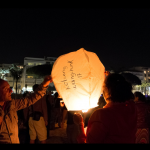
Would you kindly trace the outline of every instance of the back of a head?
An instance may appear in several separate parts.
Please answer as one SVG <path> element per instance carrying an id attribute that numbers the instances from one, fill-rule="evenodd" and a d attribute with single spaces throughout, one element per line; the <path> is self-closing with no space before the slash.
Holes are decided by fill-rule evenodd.
<path id="1" fill-rule="evenodd" d="M 122 75 L 114 73 L 111 74 L 106 77 L 104 82 L 106 87 L 108 90 L 109 95 L 111 95 L 111 98 L 110 96 L 111 101 L 116 102 L 124 102 L 126 101 L 134 98 L 134 96 L 132 92 L 132 86 L 129 82 L 128 83 Z"/>
<path id="2" fill-rule="evenodd" d="M 30 92 L 26 91 L 23 93 L 23 97 L 26 97 L 29 93 Z"/>
<path id="3" fill-rule="evenodd" d="M 34 84 L 32 88 L 33 88 L 33 91 L 35 91 L 39 85 L 40 84 Z"/>
<path id="4" fill-rule="evenodd" d="M 145 97 L 142 93 L 137 91 L 137 92 L 134 93 L 134 96 L 139 98 L 138 99 L 138 100 L 144 102 L 146 102 L 146 98 Z"/>
<path id="5" fill-rule="evenodd" d="M 58 93 L 57 91 L 54 95 L 55 99 L 56 98 L 58 97 Z"/>
<path id="6" fill-rule="evenodd" d="M 104 108 L 102 107 L 106 105 L 106 102 L 102 94 L 99 99 L 97 104 L 98 104 L 100 108 Z"/>

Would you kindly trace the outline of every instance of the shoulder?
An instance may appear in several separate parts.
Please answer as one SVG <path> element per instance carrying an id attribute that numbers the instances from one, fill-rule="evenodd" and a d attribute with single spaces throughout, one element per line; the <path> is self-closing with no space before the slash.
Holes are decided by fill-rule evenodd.
<path id="1" fill-rule="evenodd" d="M 106 120 L 106 118 L 109 118 L 110 114 L 109 108 L 100 108 L 96 110 L 92 113 L 92 114 L 90 118 L 90 120 L 91 122 L 98 121 Z"/>
<path id="2" fill-rule="evenodd" d="M 12 101 L 6 101 L 6 106 L 10 105 L 8 106 L 13 105 L 14 105 L 16 100 L 14 99 L 10 100 Z"/>
<path id="3" fill-rule="evenodd" d="M 5 111 L 7 111 L 7 112 L 11 110 L 14 110 L 15 108 L 15 99 L 10 100 L 12 101 L 7 101 L 5 105 Z"/>
<path id="4" fill-rule="evenodd" d="M 137 102 L 136 101 L 135 106 L 139 108 L 145 108 L 149 106 L 145 103 L 143 102 L 142 102 Z"/>

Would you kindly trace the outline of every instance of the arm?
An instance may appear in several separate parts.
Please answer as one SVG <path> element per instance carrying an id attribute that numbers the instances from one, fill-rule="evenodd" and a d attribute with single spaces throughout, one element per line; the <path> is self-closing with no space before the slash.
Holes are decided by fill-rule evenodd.
<path id="1" fill-rule="evenodd" d="M 82 116 L 78 113 L 75 113 L 73 117 L 73 120 L 76 125 L 78 125 L 79 132 L 79 136 L 77 138 L 78 143 L 86 143 L 86 135 L 84 131 L 84 124 Z"/>
<path id="2" fill-rule="evenodd" d="M 109 71 L 105 71 L 104 73 L 107 77 L 110 73 Z"/>
<path id="3" fill-rule="evenodd" d="M 100 113 L 98 112 L 100 111 L 95 111 L 92 115 L 89 120 L 87 130 L 85 134 L 84 129 L 84 125 L 82 116 L 80 114 L 76 114 L 73 116 L 74 122 L 75 123 L 78 125 L 80 133 L 78 137 L 77 136 L 78 143 L 103 143 L 104 140 L 108 134 L 109 130 L 108 129 L 109 123 L 106 124 L 105 121 L 106 123 L 105 119 L 105 115 L 104 115 Z M 107 116 L 106 117 L 107 119 Z"/>
<path id="4" fill-rule="evenodd" d="M 88 125 L 87 132 L 85 135 L 84 128 L 84 123 L 82 123 L 78 125 L 80 134 L 79 135 L 77 138 L 78 143 L 103 143 L 105 138 L 106 138 L 107 134 L 108 134 L 108 130 L 104 124 L 100 122 L 94 122 L 90 125 Z"/>
<path id="5" fill-rule="evenodd" d="M 27 107 L 28 107 L 33 104 L 40 99 L 46 94 L 46 90 L 48 87 L 49 83 L 53 82 L 52 81 L 52 80 L 51 76 L 46 76 L 44 80 L 39 86 L 35 92 L 24 98 L 13 100 L 12 101 L 14 104 L 16 111 L 22 109 L 26 108 Z"/>
<path id="6" fill-rule="evenodd" d="M 79 135 L 77 138 L 78 143 L 87 143 L 86 140 L 86 134 L 84 130 L 84 123 L 83 122 L 79 124 L 78 123 Z"/>
<path id="7" fill-rule="evenodd" d="M 60 101 L 60 106 L 63 108 L 65 104 L 63 103 L 65 102 Z"/>

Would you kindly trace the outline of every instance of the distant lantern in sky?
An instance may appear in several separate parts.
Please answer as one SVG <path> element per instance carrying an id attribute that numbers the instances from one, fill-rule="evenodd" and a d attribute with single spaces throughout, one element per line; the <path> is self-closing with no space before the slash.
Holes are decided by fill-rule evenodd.
<path id="1" fill-rule="evenodd" d="M 103 64 L 101 62 L 96 54 L 92 52 L 87 51 L 83 48 L 79 49 L 79 50 L 62 55 L 58 57 L 53 66 L 52 70 L 51 75 L 53 79 L 53 82 L 58 93 L 63 99 L 66 106 L 68 110 L 80 110 L 84 111 L 97 106 L 97 103 L 101 93 L 102 85 L 102 84 L 104 80 L 104 74 L 105 68 Z"/>

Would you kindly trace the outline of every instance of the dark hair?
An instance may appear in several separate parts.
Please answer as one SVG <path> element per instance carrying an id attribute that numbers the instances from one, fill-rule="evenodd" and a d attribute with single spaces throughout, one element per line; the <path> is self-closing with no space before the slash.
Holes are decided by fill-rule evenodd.
<path id="1" fill-rule="evenodd" d="M 58 96 L 58 92 L 55 92 L 54 97 L 57 98 Z"/>
<path id="2" fill-rule="evenodd" d="M 30 92 L 26 91 L 23 93 L 23 97 L 26 97 L 29 93 Z"/>
<path id="3" fill-rule="evenodd" d="M 124 102 L 131 99 L 134 99 L 134 96 L 132 92 L 132 85 L 127 81 L 125 79 L 122 75 L 115 73 L 113 73 L 109 75 L 105 78 L 104 84 L 105 84 L 104 88 L 107 88 L 108 92 L 109 96 L 110 94 L 109 100 L 113 101 L 114 102 Z"/>
<path id="4" fill-rule="evenodd" d="M 40 84 L 34 84 L 33 87 L 33 91 L 35 91 L 39 85 Z"/>
<path id="5" fill-rule="evenodd" d="M 102 107 L 106 105 L 106 102 L 103 96 L 103 94 L 102 94 L 99 99 L 97 104 L 98 104 L 100 108 L 104 108 Z"/>
<path id="6" fill-rule="evenodd" d="M 137 92 L 134 93 L 134 96 L 139 98 L 138 99 L 138 100 L 144 102 L 146 102 L 146 98 L 145 97 L 142 93 L 137 91 Z"/>

